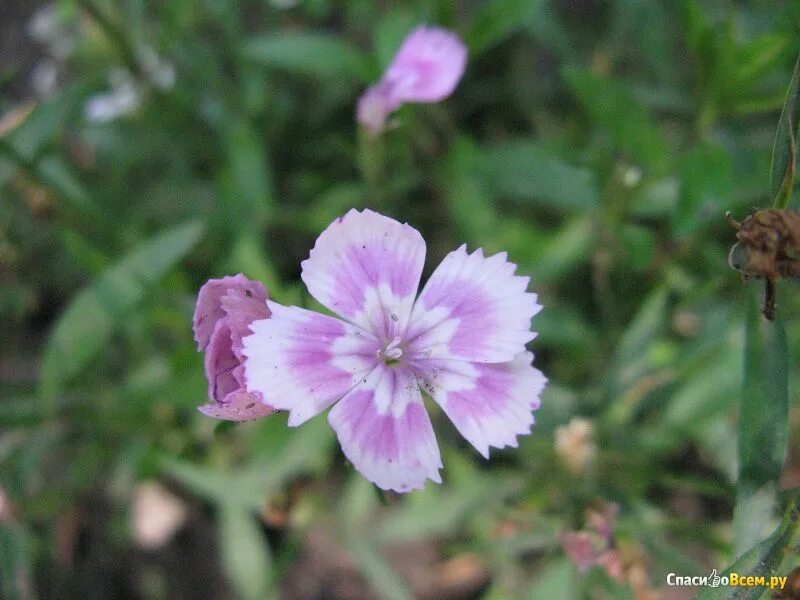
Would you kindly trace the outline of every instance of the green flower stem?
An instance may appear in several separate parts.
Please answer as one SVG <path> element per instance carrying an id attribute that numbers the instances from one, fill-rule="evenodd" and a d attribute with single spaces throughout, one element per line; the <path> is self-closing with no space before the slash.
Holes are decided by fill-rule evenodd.
<path id="1" fill-rule="evenodd" d="M 144 72 L 140 65 L 133 45 L 128 38 L 124 30 L 120 27 L 100 9 L 100 7 L 91 0 L 76 0 L 76 4 L 90 16 L 109 39 L 119 54 L 128 69 L 137 76 L 143 76 Z"/>
<path id="2" fill-rule="evenodd" d="M 385 143 L 382 135 L 373 133 L 360 126 L 358 133 L 359 155 L 359 166 L 367 191 L 369 201 L 374 208 L 380 208 L 384 202 L 385 176 Z"/>

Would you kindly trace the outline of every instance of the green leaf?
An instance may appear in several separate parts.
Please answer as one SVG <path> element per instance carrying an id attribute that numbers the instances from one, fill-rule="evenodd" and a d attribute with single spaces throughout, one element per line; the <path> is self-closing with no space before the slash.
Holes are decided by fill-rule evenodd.
<path id="1" fill-rule="evenodd" d="M 273 211 L 274 199 L 272 173 L 265 148 L 260 137 L 246 121 L 241 120 L 232 125 L 227 131 L 226 147 L 227 167 L 223 173 L 224 209 L 227 213 L 238 215 L 236 220 L 223 219 L 223 221 L 235 222 L 241 229 L 258 230 Z"/>
<path id="2" fill-rule="evenodd" d="M 375 536 L 374 517 L 377 504 L 376 487 L 358 474 L 352 472 L 347 485 L 343 490 L 335 512 L 336 518 L 336 526 L 339 531 L 344 546 L 353 557 L 361 573 L 370 584 L 377 598 L 389 600 L 409 600 L 413 597 L 406 584 L 397 574 L 379 550 L 379 543 Z"/>
<path id="3" fill-rule="evenodd" d="M 38 163 L 38 173 L 40 181 L 49 187 L 62 198 L 79 209 L 90 210 L 94 208 L 88 194 L 69 166 L 58 157 L 46 157 Z"/>
<path id="4" fill-rule="evenodd" d="M 533 141 L 523 139 L 508 142 L 485 149 L 482 154 L 481 158 L 487 183 L 495 193 L 531 203 L 541 203 L 561 209 L 582 210 L 595 208 L 599 202 L 593 173 L 587 169 L 568 164 L 558 156 Z"/>
<path id="5" fill-rule="evenodd" d="M 783 57 L 784 53 L 792 42 L 792 38 L 782 33 L 771 33 L 756 37 L 739 50 L 736 68 L 736 81 L 731 85 L 731 89 L 744 89 L 749 85 L 763 78 L 772 74 L 775 64 Z"/>
<path id="6" fill-rule="evenodd" d="M 541 408 L 536 411 L 536 430 L 539 435 L 551 435 L 555 428 L 568 422 L 578 411 L 578 394 L 574 391 L 556 383 L 549 383 L 542 394 Z"/>
<path id="7" fill-rule="evenodd" d="M 78 110 L 86 95 L 88 87 L 86 83 L 69 86 L 48 101 L 37 104 L 29 115 L 14 129 L 5 136 L 9 142 L 25 158 L 31 160 L 41 153 L 62 131 L 65 124 Z"/>
<path id="8" fill-rule="evenodd" d="M 34 598 L 33 582 L 31 578 L 31 540 L 27 531 L 20 525 L 16 523 L 4 523 L 0 528 L 0 574 L 0 590 L 2 597 L 11 600 L 26 600 Z"/>
<path id="9" fill-rule="evenodd" d="M 219 528 L 222 561 L 226 572 L 239 598 L 243 600 L 258 600 L 268 597 L 269 582 L 271 578 L 272 564 L 269 548 L 256 520 L 251 512 L 237 505 L 226 504 L 221 506 Z"/>
<path id="10" fill-rule="evenodd" d="M 380 552 L 375 545 L 360 535 L 348 536 L 346 547 L 352 554 L 360 571 L 369 582 L 377 597 L 386 600 L 411 600 L 413 596 L 405 583 L 397 574 Z"/>
<path id="11" fill-rule="evenodd" d="M 550 2 L 545 2 L 538 13 L 537 18 L 526 24 L 526 29 L 536 40 L 540 42 L 556 57 L 563 63 L 578 61 L 581 56 L 580 51 L 576 46 L 574 32 L 570 31 L 561 16 L 562 12 L 559 7 Z"/>
<path id="12" fill-rule="evenodd" d="M 26 172 L 28 176 L 42 185 L 48 187 L 51 191 L 74 207 L 88 214 L 96 212 L 88 196 L 67 165 L 57 157 L 48 157 L 38 162 L 27 158 L 5 137 L 0 136 L 0 158 L 5 157 L 9 159 L 11 165 Z"/>
<path id="13" fill-rule="evenodd" d="M 537 347 L 556 348 L 563 352 L 578 353 L 590 353 L 594 343 L 588 341 L 598 337 L 596 324 L 589 321 L 575 307 L 561 303 L 557 305 L 549 306 L 547 311 L 543 311 L 536 316 L 535 327 L 538 334 L 536 340 Z"/>
<path id="14" fill-rule="evenodd" d="M 680 237 L 691 233 L 709 222 L 718 222 L 730 200 L 734 189 L 733 166 L 729 153 L 719 146 L 706 142 L 698 145 L 688 152 L 683 160 L 681 189 L 676 209 L 673 214 L 672 224 L 674 235 Z"/>
<path id="15" fill-rule="evenodd" d="M 611 3 L 613 15 L 610 19 L 608 32 L 606 34 L 610 47 L 603 50 L 610 55 L 618 56 L 619 60 L 634 59 L 646 69 L 651 81 L 670 82 L 676 75 L 671 58 L 670 44 L 672 27 L 677 26 L 677 11 L 668 9 L 667 6 L 647 0 L 625 0 Z"/>
<path id="16" fill-rule="evenodd" d="M 73 298 L 54 326 L 45 347 L 41 371 L 42 391 L 45 397 L 52 399 L 69 379 L 79 373 L 103 348 L 115 327 L 119 324 L 125 314 L 144 298 L 149 288 L 185 255 L 201 237 L 203 229 L 199 222 L 191 222 L 170 229 L 141 244 Z"/>
<path id="17" fill-rule="evenodd" d="M 482 163 L 482 152 L 469 138 L 459 137 L 453 142 L 446 164 L 439 179 L 441 188 L 446 195 L 449 214 L 452 221 L 464 240 L 470 242 L 484 240 L 486 230 L 492 231 L 498 229 L 498 216 L 487 189 L 488 185 L 481 176 L 479 168 Z"/>
<path id="18" fill-rule="evenodd" d="M 242 50 L 244 57 L 265 65 L 313 77 L 328 78 L 345 76 L 357 80 L 366 80 L 369 72 L 364 56 L 354 47 L 335 37 L 321 33 L 307 32 L 285 32 L 287 33 L 267 34 L 252 38 L 245 43 Z"/>
<path id="19" fill-rule="evenodd" d="M 637 313 L 632 318 L 618 345 L 614 355 L 613 363 L 617 370 L 617 375 L 622 385 L 630 384 L 638 377 L 642 358 L 646 356 L 649 348 L 662 330 L 666 316 L 668 293 L 667 287 L 657 287 L 642 304 Z"/>
<path id="20" fill-rule="evenodd" d="M 466 37 L 467 44 L 473 54 L 479 54 L 491 46 L 501 41 L 518 29 L 535 20 L 543 4 L 543 0 L 496 0 L 482 4 L 483 8 L 475 18 Z"/>
<path id="21" fill-rule="evenodd" d="M 781 209 L 787 208 L 791 200 L 793 186 L 796 167 L 796 157 L 797 153 L 796 140 L 800 115 L 800 102 L 798 98 L 800 94 L 800 56 L 799 54 L 790 82 L 779 121 L 773 147 L 771 171 L 770 190 L 773 200 L 772 206 Z"/>
<path id="22" fill-rule="evenodd" d="M 779 477 L 782 469 L 788 436 L 788 360 L 786 332 L 779 314 L 773 322 L 762 317 L 752 292 L 748 302 L 745 347 L 744 376 L 739 419 L 739 485 L 757 488 Z"/>
<path id="23" fill-rule="evenodd" d="M 776 504 L 777 494 L 777 486 L 775 482 L 770 482 L 758 488 L 740 484 L 737 488 L 732 528 L 733 532 L 734 556 L 739 556 L 752 546 L 754 540 L 761 540 L 774 526 L 773 512 Z"/>
<path id="24" fill-rule="evenodd" d="M 623 226 L 621 233 L 621 238 L 625 252 L 625 256 L 629 259 L 634 269 L 640 271 L 647 268 L 655 255 L 656 242 L 655 237 L 651 230 L 645 227 L 634 224 L 627 224 Z"/>
<path id="25" fill-rule="evenodd" d="M 168 456 L 164 456 L 159 463 L 164 472 L 178 481 L 200 497 L 210 500 L 219 505 L 227 505 L 236 504 L 243 508 L 255 510 L 263 505 L 266 493 L 264 484 L 260 481 L 249 481 L 239 473 L 228 470 L 221 472 Z"/>
<path id="26" fill-rule="evenodd" d="M 580 597 L 579 590 L 579 578 L 574 564 L 566 559 L 559 559 L 545 566 L 535 579 L 536 583 L 530 587 L 524 597 L 533 600 L 541 598 L 559 598 L 565 600 L 576 599 Z"/>
<path id="27" fill-rule="evenodd" d="M 197 494 L 217 504 L 237 504 L 245 508 L 256 510 L 263 506 L 264 499 L 282 486 L 291 478 L 301 473 L 316 473 L 323 470 L 329 459 L 333 433 L 325 419 L 317 418 L 306 423 L 303 428 L 294 431 L 280 447 L 262 450 L 254 455 L 252 461 L 243 468 L 212 469 L 168 456 L 162 457 L 160 465 L 163 470 Z M 285 423 L 276 422 L 282 418 L 275 415 L 254 425 L 265 431 L 278 426 L 285 427 Z"/>
<path id="28" fill-rule="evenodd" d="M 646 182 L 638 192 L 636 201 L 631 208 L 631 216 L 649 218 L 667 218 L 671 217 L 676 208 L 680 190 L 680 183 L 676 177 L 666 177 L 661 179 Z"/>
<path id="29" fill-rule="evenodd" d="M 663 426 L 669 429 L 681 431 L 682 436 L 687 431 L 698 430 L 698 433 L 705 431 L 710 420 L 714 420 L 725 414 L 729 414 L 733 409 L 737 393 L 741 388 L 740 360 L 741 356 L 738 350 L 742 345 L 730 342 L 730 346 L 726 345 L 723 351 L 711 356 L 709 360 L 702 363 L 701 367 L 691 372 L 683 371 L 677 382 L 677 387 L 671 394 L 663 416 Z"/>
<path id="30" fill-rule="evenodd" d="M 369 523 L 370 518 L 374 515 L 375 509 L 378 503 L 378 498 L 383 492 L 373 484 L 362 477 L 357 473 L 351 471 L 346 485 L 339 496 L 339 501 L 335 512 L 337 517 L 337 525 L 346 532 L 363 533 L 367 533 L 365 525 Z M 368 535 L 373 533 L 370 527 Z"/>
<path id="31" fill-rule="evenodd" d="M 719 575 L 728 575 L 733 572 L 740 576 L 763 576 L 768 577 L 775 574 L 783 559 L 787 548 L 791 543 L 797 528 L 799 514 L 796 500 L 785 511 L 782 521 L 771 535 L 766 539 L 755 545 Z M 764 588 L 759 586 L 731 588 L 727 585 L 717 587 L 707 587 L 696 596 L 697 600 L 755 600 L 764 594 Z"/>
<path id="32" fill-rule="evenodd" d="M 625 153 L 631 161 L 640 166 L 658 169 L 664 165 L 666 156 L 666 148 L 659 130 L 654 124 L 649 114 L 633 96 L 628 88 L 621 83 L 606 76 L 575 68 L 567 68 L 564 72 L 564 77 L 590 118 L 593 124 L 608 133 L 614 148 Z"/>
<path id="33" fill-rule="evenodd" d="M 502 501 L 518 491 L 520 486 L 516 480 L 480 475 L 474 472 L 467 472 L 460 482 L 451 476 L 450 489 L 430 487 L 413 495 L 405 503 L 386 515 L 376 529 L 377 540 L 387 543 L 397 543 L 403 541 L 417 541 L 433 538 L 444 538 L 455 535 L 464 522 L 490 507 L 502 504 Z"/>
<path id="34" fill-rule="evenodd" d="M 48 418 L 49 416 L 43 409 L 42 405 L 36 402 L 35 396 L 12 397 L 6 394 L 2 403 L 0 403 L 0 429 L 7 431 L 14 427 L 21 427 L 37 425 Z M 2 441 L 2 436 L 0 436 L 0 448 L 3 446 Z M 0 461 L 3 457 L 3 453 L 0 449 Z"/>
<path id="35" fill-rule="evenodd" d="M 529 265 L 531 275 L 534 285 L 540 285 L 546 282 L 550 282 L 564 276 L 579 265 L 587 263 L 595 238 L 594 226 L 589 214 L 584 213 L 576 216 L 565 223 L 554 235 L 550 236 L 542 251 L 536 255 Z"/>

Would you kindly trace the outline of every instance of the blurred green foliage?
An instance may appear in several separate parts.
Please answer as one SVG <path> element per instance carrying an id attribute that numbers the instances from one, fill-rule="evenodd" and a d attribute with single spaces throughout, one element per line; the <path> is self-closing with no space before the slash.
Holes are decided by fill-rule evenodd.
<path id="1" fill-rule="evenodd" d="M 580 575 L 559 546 L 561 533 L 583 527 L 585 509 L 599 499 L 620 504 L 617 543 L 633 565 L 645 565 L 647 591 L 663 587 L 667 572 L 699 576 L 729 564 L 788 572 L 798 561 L 789 551 L 796 518 L 781 518 L 782 489 L 800 486 L 797 401 L 790 394 L 788 421 L 780 389 L 797 390 L 800 349 L 800 300 L 793 281 L 779 284 L 779 330 L 761 330 L 754 300 L 725 261 L 735 236 L 723 217 L 772 204 L 770 154 L 796 55 L 800 5 L 792 2 L 697 0 L 536 0 L 373 2 L 365 0 L 172 0 L 58 0 L 49 8 L 49 34 L 22 42 L 16 59 L 0 61 L 0 588 L 4 597 L 479 598 L 641 598 L 644 592 L 595 568 Z M 242 426 L 213 422 L 195 411 L 207 392 L 190 327 L 195 294 L 205 279 L 240 272 L 263 281 L 279 303 L 310 304 L 298 270 L 321 229 L 350 208 L 368 206 L 420 228 L 429 246 L 425 275 L 458 244 L 509 254 L 546 308 L 534 319 L 536 363 L 550 378 L 532 435 L 484 462 L 437 411 L 433 416 L 445 463 L 444 484 L 402 497 L 381 497 L 346 463 L 323 416 L 290 431 L 282 415 Z M 456 30 L 470 46 L 469 69 L 453 96 L 440 104 L 402 107 L 381 140 L 360 135 L 353 119 L 358 95 L 378 77 L 407 32 L 419 23 L 434 23 Z M 131 503 L 139 481 L 161 480 L 188 508 L 186 524 L 168 544 L 151 551 L 135 545 Z M 556 432 L 577 415 L 591 420 L 598 456 L 582 473 L 571 471 L 554 445 Z M 132 105 L 100 120 L 95 111 L 121 89 L 134 90 Z M 36 6 L 12 1 L 3 9 L 23 33 Z M 45 63 L 57 73 L 55 86 L 28 86 L 32 74 Z M 733 516 L 739 467 L 752 488 Z M 762 360 L 778 336 L 788 356 Z M 760 393 L 777 397 L 762 413 Z M 781 451 L 787 434 L 791 441 L 786 466 Z M 778 182 L 788 164 L 784 145 Z"/>

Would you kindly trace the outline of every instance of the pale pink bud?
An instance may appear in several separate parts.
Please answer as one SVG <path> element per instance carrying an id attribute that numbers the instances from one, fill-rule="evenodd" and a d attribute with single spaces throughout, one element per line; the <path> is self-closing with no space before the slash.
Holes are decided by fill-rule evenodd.
<path id="1" fill-rule="evenodd" d="M 405 103 L 431 103 L 443 100 L 452 93 L 464 73 L 467 57 L 467 49 L 457 35 L 445 29 L 421 26 L 412 31 L 406 38 L 378 84 L 368 89 L 362 96 L 358 105 L 357 118 L 360 123 L 374 133 L 378 133 L 383 129 L 387 116 Z"/>

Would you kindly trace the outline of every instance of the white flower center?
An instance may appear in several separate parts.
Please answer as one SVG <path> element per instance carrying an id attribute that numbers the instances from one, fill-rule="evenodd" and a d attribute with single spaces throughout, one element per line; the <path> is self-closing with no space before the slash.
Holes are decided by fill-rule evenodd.
<path id="1" fill-rule="evenodd" d="M 383 348 L 378 350 L 377 355 L 378 357 L 388 363 L 399 360 L 403 353 L 401 348 L 399 346 L 401 342 L 401 338 L 397 336 Z"/>

